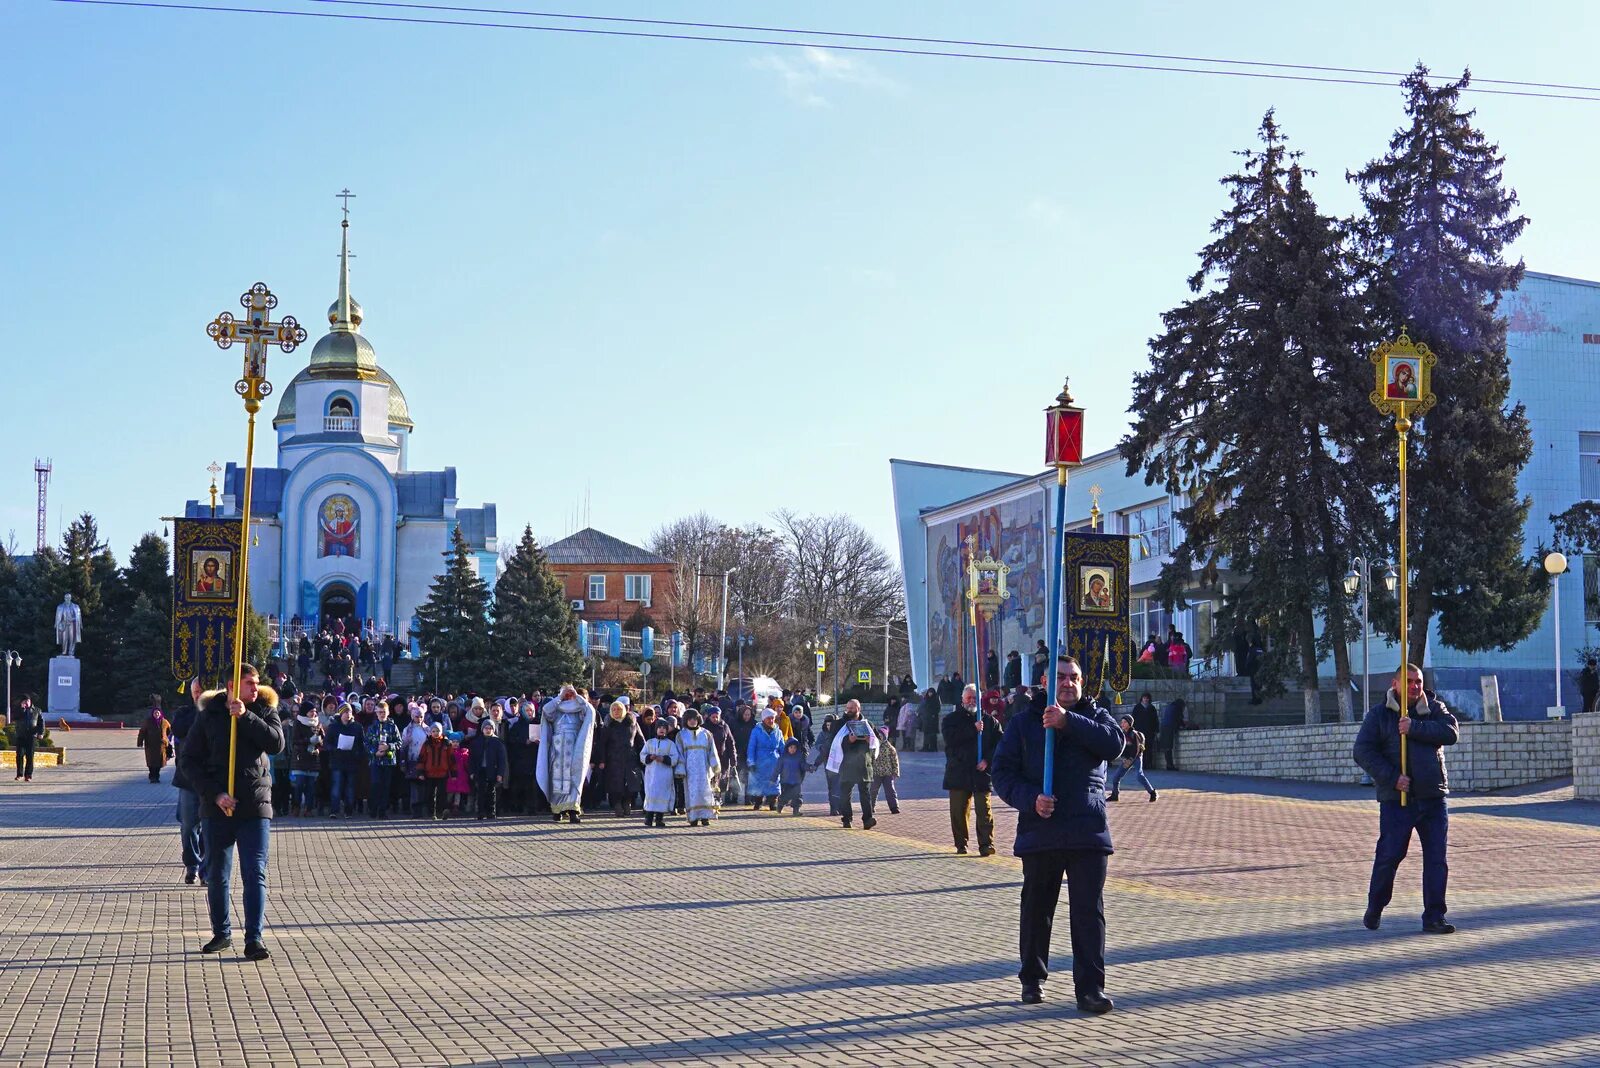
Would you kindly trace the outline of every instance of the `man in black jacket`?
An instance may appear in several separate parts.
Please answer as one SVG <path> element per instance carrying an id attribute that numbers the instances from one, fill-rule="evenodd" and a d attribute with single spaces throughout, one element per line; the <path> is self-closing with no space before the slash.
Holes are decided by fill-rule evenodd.
<path id="1" fill-rule="evenodd" d="M 196 721 L 203 692 L 203 688 L 198 677 L 191 679 L 188 689 L 191 701 L 189 705 L 175 710 L 171 720 L 171 734 L 179 756 L 174 765 L 173 785 L 178 788 L 177 818 L 180 825 L 181 855 L 185 870 L 185 883 L 194 884 L 197 878 L 204 882 L 204 841 L 201 831 L 200 800 L 185 773 L 181 758 L 183 746 Z"/>
<path id="2" fill-rule="evenodd" d="M 1413 829 L 1417 833 L 1423 852 L 1423 932 L 1430 934 L 1452 934 L 1457 928 L 1444 920 L 1446 909 L 1448 813 L 1447 804 L 1448 784 L 1442 748 L 1456 744 L 1460 736 L 1457 721 L 1440 700 L 1424 691 L 1421 670 L 1408 664 L 1397 674 L 1384 702 L 1367 712 L 1354 744 L 1354 760 L 1373 778 L 1380 807 L 1380 835 L 1376 848 L 1364 925 L 1373 931 L 1380 926 L 1382 912 L 1391 899 L 1397 867 L 1407 854 Z M 1402 718 L 1397 686 L 1407 685 L 1407 715 Z M 1407 738 L 1407 773 L 1400 773 L 1401 736 Z M 1400 794 L 1406 793 L 1406 805 L 1400 805 Z"/>
<path id="3" fill-rule="evenodd" d="M 961 696 L 961 703 L 944 717 L 942 725 L 946 760 L 942 788 L 949 792 L 949 808 L 952 833 L 957 855 L 968 854 L 968 811 L 974 810 L 980 856 L 994 856 L 990 763 L 1001 739 L 1002 727 L 992 713 L 979 716 L 976 686 L 968 684 Z"/>
<path id="4" fill-rule="evenodd" d="M 1063 879 L 1067 881 L 1074 987 L 1079 1010 L 1097 1014 L 1112 1011 L 1113 1001 L 1105 995 L 1105 924 L 1102 896 L 1113 846 L 1103 796 L 1106 762 L 1120 754 L 1125 741 L 1115 719 L 1084 692 L 1084 674 L 1076 659 L 1063 655 L 1057 661 L 1055 702 L 1040 711 L 1031 710 L 1012 722 L 1004 734 L 993 764 L 994 791 L 1018 812 L 1015 853 L 1023 863 L 1023 880 L 1020 928 L 1022 1002 L 1032 1004 L 1042 1001 L 1042 984 L 1048 974 L 1052 928 Z M 1055 731 L 1052 795 L 1043 793 L 1046 731 Z"/>
<path id="5" fill-rule="evenodd" d="M 34 705 L 31 694 L 23 694 L 20 705 L 12 717 L 16 764 L 16 780 L 31 782 L 34 766 L 36 745 L 46 732 L 43 716 Z"/>
<path id="6" fill-rule="evenodd" d="M 256 668 L 245 664 L 237 696 L 218 690 L 204 695 L 196 720 L 179 755 L 184 775 L 200 798 L 206 857 L 208 903 L 213 937 L 200 952 L 215 953 L 232 946 L 229 898 L 234 847 L 238 848 L 243 892 L 246 960 L 259 961 L 270 956 L 262 940 L 265 907 L 273 783 L 269 757 L 282 751 L 285 743 L 274 690 L 259 684 Z M 237 723 L 237 748 L 234 769 L 234 794 L 229 792 L 230 729 Z"/>

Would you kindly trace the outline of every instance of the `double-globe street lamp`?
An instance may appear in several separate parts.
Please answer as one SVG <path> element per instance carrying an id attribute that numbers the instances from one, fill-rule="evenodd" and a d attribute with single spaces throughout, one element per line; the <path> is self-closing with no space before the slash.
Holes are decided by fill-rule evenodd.
<path id="1" fill-rule="evenodd" d="M 1555 714 L 1559 715 L 1563 710 L 1561 668 L 1561 624 L 1559 590 L 1559 578 L 1569 570 L 1567 557 L 1559 552 L 1552 552 L 1543 557 L 1543 567 L 1550 576 L 1553 594 L 1554 650 L 1555 676 Z"/>
<path id="2" fill-rule="evenodd" d="M 13 667 L 20 667 L 22 663 L 22 656 L 16 650 L 7 649 L 0 654 L 5 666 L 5 720 L 8 725 L 12 722 L 11 672 Z"/>
<path id="3" fill-rule="evenodd" d="M 1348 596 L 1360 596 L 1363 655 L 1363 713 L 1372 707 L 1370 691 L 1370 653 L 1369 596 L 1371 585 L 1371 567 L 1376 566 L 1385 568 L 1382 577 L 1387 592 L 1394 593 L 1398 585 L 1398 574 L 1393 566 L 1380 562 L 1372 563 L 1362 556 L 1354 558 L 1352 568 L 1344 577 L 1344 588 Z M 1405 626 L 1403 619 L 1400 625 Z"/>

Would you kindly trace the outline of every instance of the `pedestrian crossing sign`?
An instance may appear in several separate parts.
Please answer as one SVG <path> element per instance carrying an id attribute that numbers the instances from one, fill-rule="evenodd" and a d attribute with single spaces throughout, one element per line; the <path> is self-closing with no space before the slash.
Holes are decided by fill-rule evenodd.
<path id="1" fill-rule="evenodd" d="M 816 671 L 820 673 L 826 671 L 826 653 L 820 650 L 816 652 Z"/>
<path id="2" fill-rule="evenodd" d="M 860 685 L 870 686 L 872 681 L 872 671 L 869 669 L 858 669 L 857 680 Z"/>

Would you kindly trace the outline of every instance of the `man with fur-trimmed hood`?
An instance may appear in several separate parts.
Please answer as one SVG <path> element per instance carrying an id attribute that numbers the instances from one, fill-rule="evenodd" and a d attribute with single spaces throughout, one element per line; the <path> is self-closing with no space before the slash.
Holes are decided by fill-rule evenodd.
<path id="1" fill-rule="evenodd" d="M 213 938 L 200 951 L 210 955 L 232 946 L 229 897 L 234 847 L 238 847 L 243 894 L 246 960 L 259 961 L 269 957 L 263 938 L 270 823 L 273 817 L 271 757 L 283 751 L 285 742 L 274 689 L 259 683 L 256 667 L 244 664 L 237 696 L 221 689 L 202 694 L 198 712 L 179 755 L 182 772 L 200 799 L 207 871 L 206 881 Z M 229 792 L 230 732 L 237 723 L 237 740 L 233 793 Z"/>

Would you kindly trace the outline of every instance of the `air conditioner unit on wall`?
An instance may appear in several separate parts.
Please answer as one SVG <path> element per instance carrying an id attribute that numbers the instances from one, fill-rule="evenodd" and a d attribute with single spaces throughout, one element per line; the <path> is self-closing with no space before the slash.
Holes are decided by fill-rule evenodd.
<path id="1" fill-rule="evenodd" d="M 584 611 L 586 602 L 582 599 L 573 599 L 571 602 L 571 609 L 576 612 L 580 612 Z"/>

